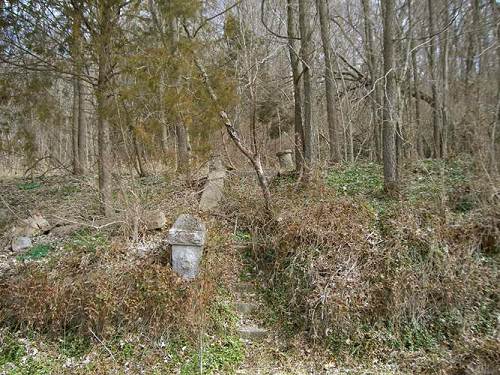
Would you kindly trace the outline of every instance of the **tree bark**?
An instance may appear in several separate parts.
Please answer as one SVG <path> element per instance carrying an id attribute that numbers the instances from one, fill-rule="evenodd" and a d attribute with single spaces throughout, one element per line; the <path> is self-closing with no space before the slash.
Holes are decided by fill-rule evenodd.
<path id="1" fill-rule="evenodd" d="M 111 187 L 111 150 L 110 127 L 108 119 L 108 109 L 110 105 L 109 97 L 110 93 L 111 57 L 111 34 L 112 30 L 111 23 L 111 8 L 105 0 L 99 3 L 99 33 L 97 41 L 98 55 L 98 78 L 96 91 L 97 101 L 98 152 L 99 187 L 101 204 L 102 210 L 105 216 L 109 216 L 113 213 Z"/>
<path id="2" fill-rule="evenodd" d="M 312 93 L 311 76 L 312 52 L 310 20 L 308 14 L 309 9 L 307 0 L 299 0 L 299 27 L 301 38 L 301 46 L 300 55 L 302 62 L 303 69 L 302 73 L 303 83 L 303 110 L 304 148 L 304 158 L 305 162 L 304 169 L 304 174 L 306 181 L 310 175 L 317 153 L 316 140 L 317 136 L 316 131 L 316 127 L 312 123 Z"/>
<path id="3" fill-rule="evenodd" d="M 449 119 L 448 102 L 449 82 L 449 40 L 448 42 L 449 35 L 448 28 L 440 34 L 441 60 L 441 66 L 442 70 L 441 85 L 442 103 L 441 112 L 442 125 L 441 138 L 441 156 L 446 159 L 448 155 L 448 141 Z M 444 1 L 445 8 L 443 12 L 443 24 L 448 26 L 449 20 L 448 0 Z"/>
<path id="4" fill-rule="evenodd" d="M 396 147 L 395 137 L 397 123 L 394 116 L 396 115 L 395 110 L 397 97 L 395 77 L 394 50 L 394 30 L 396 22 L 395 11 L 395 0 L 384 0 L 382 3 L 384 7 L 383 32 L 383 54 L 384 60 L 385 92 L 383 106 L 383 152 L 384 186 L 387 193 L 392 194 L 397 191 L 398 185 Z"/>
<path id="5" fill-rule="evenodd" d="M 73 169 L 73 174 L 76 175 L 82 174 L 81 173 L 79 161 L 78 137 L 79 131 L 79 101 L 78 82 L 77 78 L 73 78 L 73 94 L 72 117 L 72 147 Z"/>
<path id="6" fill-rule="evenodd" d="M 86 173 L 87 165 L 86 159 L 87 153 L 87 129 L 84 115 L 83 92 L 83 83 L 81 78 L 83 71 L 82 40 L 81 29 L 82 17 L 82 4 L 76 1 L 73 6 L 72 35 L 73 40 L 72 47 L 72 52 L 74 64 L 74 71 L 75 75 L 73 79 L 73 106 L 72 110 L 73 118 L 73 173 L 76 175 L 82 175 Z"/>
<path id="7" fill-rule="evenodd" d="M 493 17 L 494 32 L 496 39 L 496 73 L 497 83 L 496 112 L 494 116 L 492 128 L 490 134 L 489 161 L 489 169 L 490 173 L 493 177 L 497 177 L 499 172 L 497 162 L 497 149 L 498 145 L 497 136 L 497 132 L 500 127 L 500 9 L 499 11 L 500 6 L 495 0 L 491 0 L 491 4 Z"/>
<path id="8" fill-rule="evenodd" d="M 287 23 L 288 45 L 290 59 L 292 72 L 294 95 L 294 130 L 296 171 L 298 172 L 302 171 L 304 164 L 304 145 L 303 141 L 304 137 L 302 118 L 302 101 L 301 78 L 300 71 L 301 65 L 299 57 L 299 48 L 297 26 L 296 11 L 294 8 L 294 0 L 287 0 Z"/>
<path id="9" fill-rule="evenodd" d="M 371 2 L 368 0 L 362 0 L 364 24 L 365 46 L 367 57 L 368 68 L 373 86 L 371 95 L 371 105 L 373 121 L 373 142 L 376 156 L 376 160 L 380 162 L 382 160 L 381 133 L 382 128 L 379 108 L 382 106 L 382 96 L 380 84 L 376 84 L 379 70 L 375 50 L 375 45 L 373 33 L 372 17 Z"/>
<path id="10" fill-rule="evenodd" d="M 87 147 L 87 119 L 85 113 L 85 103 L 84 99 L 85 93 L 85 87 L 83 81 L 78 77 L 79 92 L 78 101 L 78 115 L 79 119 L 78 122 L 78 159 L 80 168 L 80 172 L 82 175 L 86 174 L 88 166 L 87 165 Z"/>
<path id="11" fill-rule="evenodd" d="M 190 165 L 189 144 L 188 131 L 184 123 L 182 123 L 182 117 L 179 112 L 176 116 L 176 123 L 175 128 L 176 132 L 177 154 L 177 172 L 186 175 L 188 180 L 190 179 Z M 172 48 L 171 52 L 176 56 L 178 55 L 179 35 L 179 26 L 178 21 L 175 17 L 171 22 L 171 36 Z M 180 75 L 176 79 L 176 89 L 179 94 L 180 79 Z"/>
<path id="12" fill-rule="evenodd" d="M 412 76 L 413 80 L 413 87 L 412 91 L 418 94 L 419 90 L 419 74 L 417 62 L 417 52 L 415 42 L 415 33 L 412 12 L 413 9 L 411 0 L 408 0 L 409 13 L 410 27 L 410 36 L 411 40 L 410 44 L 411 52 Z M 417 96 L 415 99 L 415 135 L 416 149 L 418 157 L 420 158 L 424 157 L 424 154 L 423 143 L 424 145 L 423 136 L 421 133 L 421 113 L 420 100 Z"/>
<path id="13" fill-rule="evenodd" d="M 437 55 L 435 39 L 435 26 L 433 0 L 428 0 L 428 11 L 429 33 L 431 36 L 429 43 L 429 65 L 431 80 L 431 84 L 432 98 L 435 105 L 434 106 L 432 112 L 433 134 L 433 154 L 435 158 L 442 158 L 442 142 L 441 111 L 440 97 L 438 91 L 438 75 L 436 69 L 436 53 Z"/>
<path id="14" fill-rule="evenodd" d="M 331 35 L 329 24 L 328 5 L 326 0 L 316 0 L 316 4 L 319 15 L 320 23 L 321 40 L 322 40 L 325 63 L 325 85 L 327 118 L 329 134 L 330 152 L 329 159 L 332 164 L 340 161 L 340 152 L 338 142 L 337 130 L 336 101 L 334 82 L 334 56 L 329 39 Z"/>

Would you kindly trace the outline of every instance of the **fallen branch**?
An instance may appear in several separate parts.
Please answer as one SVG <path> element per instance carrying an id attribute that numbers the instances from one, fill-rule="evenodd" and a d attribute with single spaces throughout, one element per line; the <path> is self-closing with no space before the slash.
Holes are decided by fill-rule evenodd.
<path id="1" fill-rule="evenodd" d="M 204 67 L 196 57 L 194 57 L 194 61 L 201 74 L 210 97 L 216 106 L 220 117 L 230 137 L 238 148 L 250 161 L 257 175 L 258 180 L 265 202 L 265 209 L 269 214 L 272 212 L 271 207 L 271 196 L 267 177 L 265 176 L 261 161 L 260 156 L 257 152 L 252 152 L 250 148 L 243 143 L 239 133 L 234 126 L 228 116 L 225 110 L 221 108 L 216 94 L 211 84 L 207 73 Z"/>

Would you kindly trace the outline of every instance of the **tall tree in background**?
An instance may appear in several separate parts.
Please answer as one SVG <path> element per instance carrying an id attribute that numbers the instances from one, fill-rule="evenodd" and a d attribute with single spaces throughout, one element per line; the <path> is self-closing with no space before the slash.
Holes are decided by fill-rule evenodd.
<path id="1" fill-rule="evenodd" d="M 497 139 L 498 135 L 497 133 L 500 128 L 500 4 L 495 0 L 491 0 L 491 4 L 493 23 L 493 33 L 496 39 L 496 54 L 493 58 L 495 62 L 493 66 L 496 73 L 496 109 L 490 134 L 489 166 L 490 174 L 495 177 L 498 175 L 497 152 L 498 144 Z"/>
<path id="2" fill-rule="evenodd" d="M 327 120 L 328 124 L 330 149 L 330 162 L 335 163 L 340 161 L 340 151 L 338 141 L 338 137 L 336 107 L 336 98 L 334 74 L 334 54 L 330 45 L 331 33 L 329 25 L 330 23 L 327 0 L 316 0 L 316 6 L 319 14 L 320 24 L 320 31 L 323 48 L 325 68 L 325 79 L 326 101 Z"/>
<path id="3" fill-rule="evenodd" d="M 416 31 L 415 33 L 415 21 L 412 15 L 414 8 L 414 3 L 412 0 L 408 0 L 407 4 L 409 17 L 409 26 L 410 44 L 412 79 L 412 92 L 416 94 L 420 91 L 419 81 L 419 70 L 417 62 Z M 423 137 L 421 134 L 421 105 L 420 99 L 417 95 L 414 100 L 415 114 L 415 128 L 414 137 L 412 141 L 416 143 L 415 148 L 416 146 L 417 157 L 424 157 L 424 142 Z"/>
<path id="4" fill-rule="evenodd" d="M 111 89 L 111 75 L 113 71 L 113 66 L 112 35 L 119 12 L 114 0 L 98 0 L 97 5 L 97 9 L 96 28 L 94 36 L 94 41 L 97 54 L 97 62 L 98 76 L 96 88 L 97 110 L 98 143 L 99 181 L 99 188 L 102 208 L 105 215 L 108 216 L 112 214 L 111 195 L 111 182 L 112 154 L 110 132 L 110 123 L 108 117 L 109 113 Z"/>
<path id="5" fill-rule="evenodd" d="M 395 0 L 382 0 L 383 10 L 383 50 L 384 66 L 385 88 L 383 106 L 383 155 L 384 187 L 387 192 L 392 193 L 396 191 L 398 186 L 396 144 L 396 124 L 395 111 L 397 98 L 395 76 L 396 78 L 394 59 L 394 31 L 396 23 L 395 10 Z"/>
<path id="6" fill-rule="evenodd" d="M 310 24 L 309 9 L 309 0 L 298 0 L 299 10 L 299 27 L 301 38 L 300 40 L 301 44 L 300 55 L 302 63 L 303 99 L 303 106 L 304 158 L 305 162 L 304 169 L 306 180 L 308 179 L 314 164 L 317 152 L 317 139 L 316 126 L 312 122 L 312 79 L 311 75 L 312 55 L 312 32 Z"/>
<path id="7" fill-rule="evenodd" d="M 85 174 L 87 169 L 87 128 L 86 119 L 84 111 L 84 84 L 82 79 L 84 59 L 82 47 L 83 46 L 82 33 L 83 3 L 79 0 L 75 0 L 70 3 L 72 8 L 70 12 L 71 16 L 72 30 L 72 57 L 74 66 L 73 89 L 73 105 L 72 112 L 73 134 L 73 174 L 78 175 Z"/>
<path id="8" fill-rule="evenodd" d="M 296 170 L 301 171 L 304 165 L 304 132 L 302 118 L 302 101 L 301 78 L 301 69 L 302 67 L 299 54 L 300 47 L 299 44 L 299 37 L 297 21 L 297 3 L 293 0 L 287 0 L 287 25 L 288 45 L 289 57 L 291 65 L 293 83 L 294 105 L 294 129 L 295 151 Z"/>
<path id="9" fill-rule="evenodd" d="M 231 126 L 251 153 L 245 156 L 260 173 L 276 167 L 275 153 L 282 145 L 282 134 L 294 131 L 296 168 L 305 171 L 306 180 L 316 162 L 339 161 L 341 151 L 347 161 L 375 159 L 384 163 L 387 187 L 397 184 L 397 164 L 423 157 L 452 158 L 468 152 L 481 168 L 497 171 L 500 98 L 498 56 L 498 3 L 492 0 L 386 1 L 314 0 L 318 17 L 313 19 L 312 0 L 208 2 L 176 0 L 167 1 L 85 0 L 19 2 L 3 1 L 1 45 L 2 95 L 0 103 L 10 133 L 1 132 L 0 139 L 10 151 L 22 146 L 31 152 L 22 158 L 12 152 L 8 159 L 25 166 L 57 159 L 64 168 L 80 175 L 97 165 L 103 210 L 111 214 L 111 170 L 132 166 L 139 177 L 158 168 L 177 168 L 179 173 L 197 167 L 212 147 L 225 155 L 234 168 L 248 168 L 240 154 L 220 140 L 217 115 L 222 107 L 229 115 Z M 233 12 L 239 16 L 234 42 L 229 48 L 222 27 Z M 203 76 L 193 62 L 193 54 L 205 68 L 220 107 L 206 93 Z M 186 37 L 184 27 L 188 27 L 194 34 Z M 401 76 L 393 71 L 401 64 Z M 155 33 L 152 20 L 160 25 Z M 384 38 L 383 52 L 377 47 Z M 313 46 L 322 42 L 321 52 Z"/>
<path id="10" fill-rule="evenodd" d="M 437 52 L 436 40 L 437 34 L 435 24 L 435 1 L 431 0 L 427 0 L 428 10 L 429 36 L 429 46 L 428 50 L 430 75 L 431 79 L 431 86 L 433 105 L 432 115 L 433 133 L 433 156 L 440 159 L 443 155 L 442 142 L 442 127 L 441 106 L 441 102 L 438 87 L 438 73 L 436 64 Z"/>
<path id="11" fill-rule="evenodd" d="M 376 160 L 380 162 L 382 159 L 382 152 L 381 141 L 382 137 L 381 133 L 380 108 L 382 105 L 382 86 L 376 81 L 379 76 L 379 71 L 374 38 L 373 34 L 372 5 L 370 0 L 362 0 L 364 28 L 364 44 L 367 57 L 367 64 L 373 86 L 370 93 L 373 125 L 373 144 Z"/>

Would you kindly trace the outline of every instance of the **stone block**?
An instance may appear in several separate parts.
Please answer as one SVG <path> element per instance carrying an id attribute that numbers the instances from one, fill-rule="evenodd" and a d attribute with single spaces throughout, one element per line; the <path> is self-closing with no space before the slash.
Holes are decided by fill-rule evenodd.
<path id="1" fill-rule="evenodd" d="M 276 154 L 278 158 L 281 172 L 294 171 L 295 167 L 292 155 L 292 150 L 288 149 L 286 149 Z"/>
<path id="2" fill-rule="evenodd" d="M 16 252 L 21 252 L 31 247 L 32 246 L 32 242 L 31 238 L 23 236 L 21 236 L 13 238 L 11 245 L 12 247 L 12 251 L 18 253 Z"/>
<path id="3" fill-rule="evenodd" d="M 172 247 L 172 269 L 183 278 L 189 280 L 193 279 L 199 274 L 199 267 L 203 251 L 203 247 L 205 242 L 206 229 L 203 223 L 197 218 L 191 215 L 183 214 L 177 219 L 172 227 L 169 231 L 168 242 Z"/>
<path id="4" fill-rule="evenodd" d="M 223 196 L 224 182 L 226 175 L 226 171 L 222 169 L 223 170 L 215 170 L 210 172 L 201 197 L 200 204 L 200 209 L 203 211 L 208 211 L 213 209 L 217 207 Z"/>

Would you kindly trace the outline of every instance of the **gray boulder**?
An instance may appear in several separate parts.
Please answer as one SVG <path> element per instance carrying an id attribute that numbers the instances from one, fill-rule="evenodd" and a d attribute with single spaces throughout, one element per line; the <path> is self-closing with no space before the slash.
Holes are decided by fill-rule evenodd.
<path id="1" fill-rule="evenodd" d="M 148 230 L 156 230 L 161 229 L 165 226 L 166 222 L 166 217 L 164 213 L 160 211 L 156 210 L 154 211 L 149 212 L 145 215 L 145 219 L 146 225 Z"/>
<path id="2" fill-rule="evenodd" d="M 12 247 L 12 251 L 17 253 L 25 250 L 31 247 L 32 246 L 32 242 L 31 238 L 24 236 L 20 236 L 18 237 L 14 237 L 11 244 Z"/>

